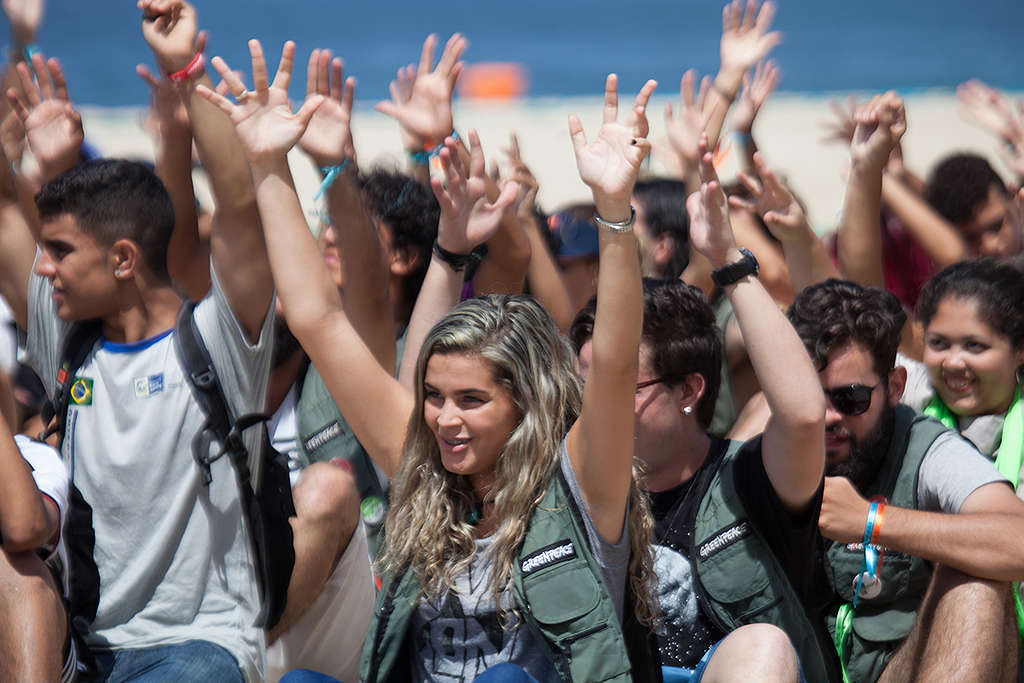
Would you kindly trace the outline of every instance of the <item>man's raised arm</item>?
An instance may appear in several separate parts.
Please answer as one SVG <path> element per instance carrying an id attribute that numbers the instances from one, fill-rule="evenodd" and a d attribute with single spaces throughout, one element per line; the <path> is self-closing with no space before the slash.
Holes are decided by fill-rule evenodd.
<path id="1" fill-rule="evenodd" d="M 193 6 L 182 0 L 140 0 L 138 4 L 143 11 L 142 32 L 156 58 L 159 68 L 178 84 L 180 96 L 188 111 L 200 159 L 210 179 L 216 205 L 212 224 L 211 245 L 212 262 L 231 308 L 251 341 L 255 340 L 271 303 L 273 287 L 264 241 L 259 226 L 259 217 L 250 170 L 243 155 L 239 154 L 239 143 L 233 124 L 224 113 L 197 93 L 196 87 L 202 84 L 212 89 L 212 82 L 204 70 L 202 53 L 197 51 L 197 14 Z M 242 101 L 253 95 L 237 77 L 226 78 L 233 94 Z M 254 82 L 254 92 L 266 91 L 267 82 Z"/>

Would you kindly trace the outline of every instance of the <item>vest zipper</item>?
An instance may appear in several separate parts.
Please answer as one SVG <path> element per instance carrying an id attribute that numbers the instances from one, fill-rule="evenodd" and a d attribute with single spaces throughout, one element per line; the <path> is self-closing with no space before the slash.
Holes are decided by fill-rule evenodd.
<path id="1" fill-rule="evenodd" d="M 608 623 L 602 623 L 573 635 L 559 640 L 556 644 L 562 652 L 568 654 L 568 647 L 577 641 L 601 631 L 608 627 Z"/>

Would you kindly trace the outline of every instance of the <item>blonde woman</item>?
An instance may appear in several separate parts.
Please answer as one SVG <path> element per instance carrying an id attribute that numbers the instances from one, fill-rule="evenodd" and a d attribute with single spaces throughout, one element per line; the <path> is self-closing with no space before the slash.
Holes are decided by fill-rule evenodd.
<path id="1" fill-rule="evenodd" d="M 592 367 L 585 386 L 577 379 L 572 348 L 540 305 L 528 297 L 494 296 L 466 301 L 436 322 L 458 298 L 466 256 L 493 233 L 517 189 L 511 184 L 490 204 L 484 195 L 484 160 L 476 134 L 469 133 L 471 152 L 449 136 L 439 154 L 445 180 L 431 180 L 441 207 L 437 244 L 410 327 L 407 355 L 416 359 L 412 393 L 378 364 L 349 320 L 302 216 L 285 157 L 323 101 L 313 94 L 294 115 L 285 95 L 295 47 L 286 45 L 277 77 L 270 85 L 258 42 L 251 42 L 255 90 L 247 90 L 219 59 L 214 61 L 239 104 L 204 89 L 204 95 L 232 117 L 251 167 L 274 276 L 289 323 L 367 451 L 394 481 L 383 562 L 385 582 L 365 646 L 361 676 L 364 681 L 458 679 L 512 675 L 515 680 L 645 680 L 657 676 L 657 657 L 650 647 L 651 586 L 650 517 L 643 499 L 636 496 L 632 471 L 633 405 L 641 324 L 641 279 L 629 199 L 643 158 L 648 154 L 646 104 L 656 84 L 649 80 L 619 123 L 616 76 L 607 78 L 603 123 L 598 137 L 589 143 L 576 116 L 569 125 L 581 179 L 591 187 L 601 226 L 599 295 Z"/>

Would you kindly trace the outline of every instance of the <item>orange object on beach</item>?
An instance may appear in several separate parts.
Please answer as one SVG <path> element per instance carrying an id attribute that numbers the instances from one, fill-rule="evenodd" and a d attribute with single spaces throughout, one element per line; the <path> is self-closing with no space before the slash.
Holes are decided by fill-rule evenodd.
<path id="1" fill-rule="evenodd" d="M 512 62 L 494 62 L 466 65 L 458 83 L 459 94 L 465 97 L 481 99 L 500 99 L 520 97 L 525 95 L 528 89 L 529 75 L 523 64 Z"/>

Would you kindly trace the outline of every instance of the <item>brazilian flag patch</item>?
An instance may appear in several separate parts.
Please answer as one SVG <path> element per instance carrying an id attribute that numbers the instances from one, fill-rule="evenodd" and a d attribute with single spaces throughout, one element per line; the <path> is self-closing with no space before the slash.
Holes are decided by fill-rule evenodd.
<path id="1" fill-rule="evenodd" d="M 76 377 L 71 387 L 70 394 L 71 404 L 79 406 L 91 405 L 93 401 L 93 379 L 90 378 Z"/>

